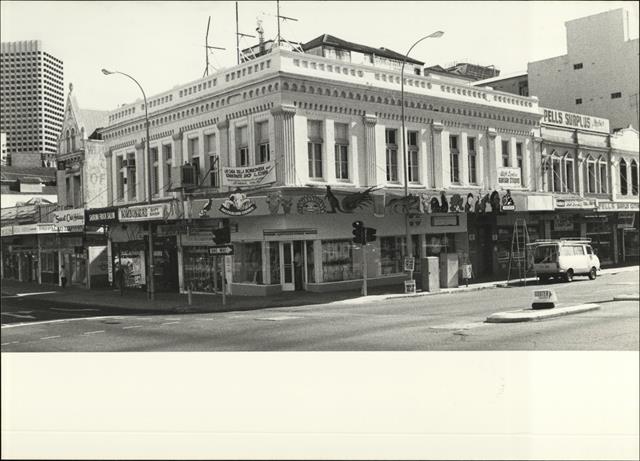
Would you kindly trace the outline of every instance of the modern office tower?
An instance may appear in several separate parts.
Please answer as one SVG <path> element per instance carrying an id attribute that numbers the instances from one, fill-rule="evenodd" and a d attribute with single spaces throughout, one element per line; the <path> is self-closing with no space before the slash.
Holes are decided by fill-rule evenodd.
<path id="1" fill-rule="evenodd" d="M 13 166 L 54 166 L 57 147 L 57 140 L 61 129 L 64 113 L 64 101 L 63 62 L 46 51 L 39 40 L 8 42 L 1 44 L 1 69 L 0 74 L 1 86 L 1 110 L 0 131 L 6 134 L 6 147 Z"/>

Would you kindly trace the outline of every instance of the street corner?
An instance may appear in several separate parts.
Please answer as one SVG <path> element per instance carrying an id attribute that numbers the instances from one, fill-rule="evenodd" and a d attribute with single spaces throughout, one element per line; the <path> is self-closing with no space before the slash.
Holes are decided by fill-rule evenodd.
<path id="1" fill-rule="evenodd" d="M 600 304 L 589 303 L 570 306 L 558 307 L 547 309 L 536 309 L 530 308 L 518 310 L 494 313 L 487 317 L 485 323 L 507 323 L 535 321 L 575 314 L 596 310 L 600 309 Z"/>

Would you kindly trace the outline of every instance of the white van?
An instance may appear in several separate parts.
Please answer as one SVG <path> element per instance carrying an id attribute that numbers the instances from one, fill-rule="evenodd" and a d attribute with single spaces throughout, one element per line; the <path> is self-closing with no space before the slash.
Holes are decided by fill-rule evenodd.
<path id="1" fill-rule="evenodd" d="M 575 275 L 587 275 L 591 280 L 595 279 L 600 268 L 599 258 L 594 253 L 590 243 L 590 239 L 562 239 L 558 240 L 538 240 L 532 244 L 533 262 L 533 269 L 541 281 L 545 282 L 552 278 L 559 278 L 568 282 L 572 281 Z"/>

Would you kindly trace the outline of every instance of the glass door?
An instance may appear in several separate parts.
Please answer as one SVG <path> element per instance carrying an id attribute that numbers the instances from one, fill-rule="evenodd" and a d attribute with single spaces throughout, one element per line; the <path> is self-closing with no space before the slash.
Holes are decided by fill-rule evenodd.
<path id="1" fill-rule="evenodd" d="M 293 242 L 280 242 L 280 253 L 281 269 L 280 278 L 283 291 L 294 291 L 295 289 L 294 259 L 293 246 Z"/>

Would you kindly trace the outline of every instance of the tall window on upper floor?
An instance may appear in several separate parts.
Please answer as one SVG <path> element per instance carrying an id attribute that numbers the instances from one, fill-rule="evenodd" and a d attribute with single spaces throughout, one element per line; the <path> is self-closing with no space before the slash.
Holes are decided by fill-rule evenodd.
<path id="1" fill-rule="evenodd" d="M 316 120 L 308 120 L 307 124 L 308 134 L 308 172 L 310 178 L 319 179 L 323 178 L 323 160 L 322 156 L 323 152 L 323 138 L 322 133 L 323 125 L 322 121 Z"/>
<path id="2" fill-rule="evenodd" d="M 209 170 L 208 174 L 209 176 L 209 186 L 217 188 L 220 186 L 219 181 L 218 169 L 219 167 L 219 156 L 218 158 L 217 150 L 215 134 L 205 134 L 204 138 L 204 142 L 205 154 L 208 158 Z"/>
<path id="3" fill-rule="evenodd" d="M 521 142 L 517 142 L 516 145 L 516 156 L 517 166 L 520 170 L 521 181 L 521 185 L 524 185 L 523 159 L 523 145 Z"/>
<path id="4" fill-rule="evenodd" d="M 349 154 L 348 125 L 343 123 L 334 123 L 335 137 L 335 144 L 334 148 L 335 158 L 335 169 L 336 179 L 343 180 L 349 180 Z"/>
<path id="5" fill-rule="evenodd" d="M 172 165 L 173 167 L 172 158 L 172 147 L 169 143 L 162 146 L 164 166 L 164 184 L 165 184 L 164 188 L 165 192 L 171 188 L 172 174 Z"/>
<path id="6" fill-rule="evenodd" d="M 158 195 L 159 191 L 159 168 L 158 147 L 150 147 L 150 155 L 152 167 L 152 195 Z"/>
<path id="7" fill-rule="evenodd" d="M 408 151 L 408 181 L 411 183 L 419 183 L 419 158 L 418 135 L 418 131 L 407 131 Z"/>
<path id="8" fill-rule="evenodd" d="M 123 156 L 116 156 L 116 169 L 117 173 L 116 182 L 116 199 L 119 201 L 124 199 L 124 194 L 126 179 L 126 174 L 125 169 L 123 166 Z"/>
<path id="9" fill-rule="evenodd" d="M 137 181 L 136 174 L 135 157 L 135 153 L 127 153 L 127 165 L 126 169 L 127 187 L 127 200 L 132 201 L 136 199 L 137 195 Z"/>
<path id="10" fill-rule="evenodd" d="M 565 192 L 574 192 L 575 188 L 575 177 L 574 160 L 571 154 L 567 153 L 564 157 L 565 181 Z"/>
<path id="11" fill-rule="evenodd" d="M 509 141 L 507 140 L 503 140 L 501 144 L 502 150 L 502 166 L 504 167 L 508 167 L 510 166 L 509 145 Z"/>
<path id="12" fill-rule="evenodd" d="M 73 200 L 72 177 L 68 176 L 65 179 L 66 202 L 66 206 L 69 207 L 73 207 Z"/>
<path id="13" fill-rule="evenodd" d="M 397 129 L 385 129 L 385 145 L 386 167 L 386 178 L 387 182 L 398 182 L 398 156 L 397 133 Z"/>
<path id="14" fill-rule="evenodd" d="M 469 172 L 469 177 L 468 179 L 470 184 L 477 184 L 477 163 L 476 140 L 474 137 L 468 137 L 467 140 L 468 164 Z"/>
<path id="15" fill-rule="evenodd" d="M 600 193 L 608 193 L 608 180 L 607 167 L 607 163 L 605 158 L 601 156 L 598 160 L 597 164 L 597 168 L 599 172 L 599 187 Z"/>
<path id="16" fill-rule="evenodd" d="M 270 161 L 270 154 L 269 131 L 269 121 L 265 121 L 256 124 L 256 138 L 257 150 L 256 148 L 257 156 L 256 163 L 259 164 L 265 163 Z"/>
<path id="17" fill-rule="evenodd" d="M 193 137 L 188 139 L 188 155 L 190 160 L 190 164 L 194 167 L 194 176 L 199 186 L 200 178 L 200 160 L 199 137 Z"/>
<path id="18" fill-rule="evenodd" d="M 589 156 L 586 163 L 587 165 L 587 193 L 598 193 L 597 186 L 597 182 L 596 163 L 595 159 Z"/>
<path id="19" fill-rule="evenodd" d="M 636 161 L 632 159 L 631 166 L 631 182 L 632 186 L 631 189 L 632 195 L 638 195 L 638 165 Z"/>
<path id="20" fill-rule="evenodd" d="M 249 166 L 250 164 L 249 160 L 248 139 L 248 127 L 246 126 L 236 127 L 236 162 L 237 166 Z"/>
<path id="21" fill-rule="evenodd" d="M 623 196 L 628 194 L 628 185 L 627 168 L 627 164 L 625 160 L 624 159 L 620 159 L 619 169 L 620 175 L 620 192 Z"/>
<path id="22" fill-rule="evenodd" d="M 70 136 L 70 133 L 68 129 L 67 128 L 65 135 L 65 149 L 66 153 L 72 152 L 71 151 Z"/>
<path id="23" fill-rule="evenodd" d="M 74 187 L 73 196 L 73 201 L 72 205 L 74 208 L 83 206 L 83 202 L 82 185 L 81 175 L 73 175 L 73 189 Z"/>
<path id="24" fill-rule="evenodd" d="M 74 153 L 76 150 L 76 136 L 75 129 L 72 128 L 71 133 L 71 149 Z"/>
<path id="25" fill-rule="evenodd" d="M 558 156 L 555 155 L 550 158 L 550 166 L 549 171 L 551 179 L 549 183 L 550 183 L 552 192 L 562 192 L 562 174 L 561 161 Z"/>
<path id="26" fill-rule="evenodd" d="M 459 151 L 458 136 L 450 135 L 449 139 L 450 161 L 450 177 L 451 183 L 456 184 L 460 184 L 460 176 L 459 155 Z"/>

